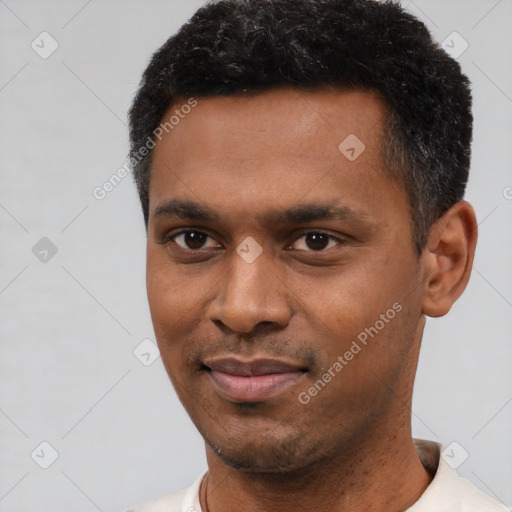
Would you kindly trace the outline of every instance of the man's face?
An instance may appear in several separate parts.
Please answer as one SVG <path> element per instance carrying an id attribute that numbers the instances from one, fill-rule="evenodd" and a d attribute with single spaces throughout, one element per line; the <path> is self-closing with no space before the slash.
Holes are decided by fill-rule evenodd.
<path id="1" fill-rule="evenodd" d="M 183 404 L 206 441 L 229 465 L 250 470 L 283 471 L 300 468 L 346 448 L 401 397 L 401 375 L 416 364 L 411 348 L 421 313 L 421 260 L 414 251 L 407 197 L 399 184 L 384 175 L 380 154 L 384 109 L 373 93 L 319 90 L 312 92 L 279 89 L 249 97 L 203 97 L 155 147 L 152 166 L 147 254 L 147 287 L 152 320 L 164 365 Z M 178 103 L 164 117 L 165 122 L 179 106 Z"/>

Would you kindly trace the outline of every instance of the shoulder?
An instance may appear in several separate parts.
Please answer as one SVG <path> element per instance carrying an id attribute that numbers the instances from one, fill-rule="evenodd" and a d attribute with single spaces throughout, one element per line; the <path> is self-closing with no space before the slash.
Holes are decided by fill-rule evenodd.
<path id="1" fill-rule="evenodd" d="M 415 440 L 415 445 L 419 456 L 424 466 L 434 477 L 431 483 L 419 499 L 407 512 L 510 512 L 508 508 L 481 491 L 469 481 L 459 476 L 449 463 L 442 455 L 443 448 L 440 444 L 421 440 Z"/>
<path id="2" fill-rule="evenodd" d="M 199 488 L 205 473 L 204 473 L 189 487 L 171 493 L 133 509 L 124 512 L 201 512 L 199 501 Z"/>
<path id="3" fill-rule="evenodd" d="M 510 512 L 509 508 L 495 500 L 475 487 L 471 482 L 463 478 L 459 478 L 459 494 L 462 507 L 461 509 L 465 512 Z"/>
<path id="4" fill-rule="evenodd" d="M 181 490 L 174 492 L 135 508 L 125 512 L 181 512 L 181 506 L 188 489 L 181 489 Z"/>

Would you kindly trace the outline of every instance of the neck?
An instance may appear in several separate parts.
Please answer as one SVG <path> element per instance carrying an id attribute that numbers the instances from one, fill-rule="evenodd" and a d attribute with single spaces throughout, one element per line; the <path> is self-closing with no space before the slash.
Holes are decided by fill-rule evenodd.
<path id="1" fill-rule="evenodd" d="M 411 364 L 401 375 L 400 395 L 394 395 L 387 409 L 341 450 L 334 456 L 317 460 L 314 464 L 296 471 L 285 473 L 260 473 L 237 470 L 226 465 L 208 444 L 206 448 L 209 469 L 205 482 L 202 504 L 203 512 L 237 512 L 241 509 L 247 512 L 265 511 L 296 512 L 300 510 L 330 510 L 338 512 L 352 512 L 366 510 L 377 512 L 403 512 L 416 502 L 433 479 L 422 465 L 413 443 L 410 424 L 412 393 L 416 364 Z M 411 348 L 413 361 L 417 361 L 419 343 Z"/>
<path id="2" fill-rule="evenodd" d="M 234 512 L 242 509 L 248 512 L 265 511 L 295 512 L 299 510 L 327 510 L 352 512 L 363 510 L 401 512 L 410 507 L 424 493 L 432 478 L 421 464 L 411 437 L 404 439 L 398 432 L 395 437 L 382 440 L 382 447 L 370 450 L 360 445 L 357 452 L 339 459 L 319 462 L 313 467 L 287 474 L 263 474 L 234 470 L 223 463 L 211 464 L 209 455 L 209 469 L 205 486 L 208 509 L 202 504 L 203 512 Z"/>

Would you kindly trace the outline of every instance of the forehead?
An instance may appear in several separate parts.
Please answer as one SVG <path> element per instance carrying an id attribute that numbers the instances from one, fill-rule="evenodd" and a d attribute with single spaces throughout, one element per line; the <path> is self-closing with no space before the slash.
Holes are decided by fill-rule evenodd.
<path id="1" fill-rule="evenodd" d="M 164 136 L 171 135 L 175 145 L 182 145 L 199 140 L 205 151 L 217 148 L 219 144 L 226 143 L 231 153 L 238 152 L 242 157 L 265 148 L 275 154 L 289 151 L 307 156 L 308 151 L 319 147 L 323 140 L 337 150 L 338 144 L 348 135 L 356 135 L 372 146 L 375 141 L 369 137 L 377 134 L 384 117 L 385 105 L 376 92 L 359 90 L 346 91 L 330 88 L 325 88 L 306 91 L 289 88 L 279 88 L 256 94 L 240 96 L 218 96 L 196 99 L 197 105 L 188 109 L 189 98 L 182 98 L 173 105 L 164 116 L 162 122 L 172 118 L 173 126 Z M 229 148 L 231 141 L 242 142 Z M 180 119 L 175 116 L 183 109 Z M 188 139 L 192 134 L 194 140 Z"/>
<path id="2" fill-rule="evenodd" d="M 329 89 L 306 91 L 284 88 L 248 96 L 222 96 L 196 99 L 196 106 L 180 111 L 180 106 L 190 103 L 187 98 L 175 103 L 163 118 L 163 122 L 180 113 L 179 120 L 157 143 L 153 153 L 150 186 L 150 217 L 160 203 L 171 196 L 203 203 L 220 212 L 224 210 L 257 213 L 278 205 L 289 207 L 302 201 L 335 201 L 359 211 L 387 192 L 397 193 L 395 183 L 384 176 L 381 149 L 385 106 L 376 93 L 369 91 L 344 91 Z"/>

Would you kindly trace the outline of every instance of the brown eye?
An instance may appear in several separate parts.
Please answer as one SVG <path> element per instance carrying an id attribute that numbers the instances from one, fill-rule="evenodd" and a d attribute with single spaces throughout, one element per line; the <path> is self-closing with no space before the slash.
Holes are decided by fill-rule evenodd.
<path id="1" fill-rule="evenodd" d="M 204 233 L 190 231 L 184 234 L 184 240 L 187 247 L 193 249 L 197 249 L 201 248 L 208 236 Z"/>
<path id="2" fill-rule="evenodd" d="M 311 233 L 306 235 L 305 241 L 308 247 L 313 250 L 321 250 L 326 248 L 329 242 L 329 236 L 323 233 Z"/>
<path id="3" fill-rule="evenodd" d="M 308 251 L 321 251 L 335 246 L 337 243 L 341 243 L 341 241 L 335 237 L 323 232 L 310 231 L 304 234 L 298 238 L 292 247 L 297 250 Z"/>
<path id="4" fill-rule="evenodd" d="M 171 238 L 178 246 L 184 249 L 196 250 L 204 248 L 218 247 L 213 239 L 207 234 L 201 231 L 187 230 L 188 231 L 183 231 L 175 235 Z M 210 240 L 209 245 L 205 245 Z"/>

